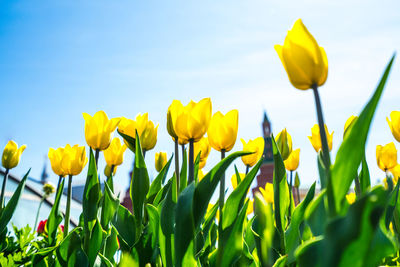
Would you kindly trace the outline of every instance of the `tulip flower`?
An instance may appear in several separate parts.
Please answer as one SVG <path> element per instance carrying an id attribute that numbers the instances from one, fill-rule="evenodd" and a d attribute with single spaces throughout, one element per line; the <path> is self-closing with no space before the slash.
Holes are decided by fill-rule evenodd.
<path id="1" fill-rule="evenodd" d="M 238 178 L 236 174 L 233 174 L 231 178 L 231 181 L 233 189 L 234 191 L 237 188 L 238 184 Z M 240 175 L 239 180 L 240 182 L 245 178 L 246 174 L 244 173 L 239 173 L 239 177 Z"/>
<path id="2" fill-rule="evenodd" d="M 251 139 L 246 143 L 244 139 L 240 139 L 243 145 L 243 151 L 246 151 L 253 152 L 253 154 L 247 155 L 241 157 L 243 163 L 246 165 L 247 169 L 254 166 L 260 159 L 263 154 L 264 150 L 265 141 L 263 137 L 259 137 L 257 138 L 251 141 Z"/>
<path id="3" fill-rule="evenodd" d="M 254 200 L 249 200 L 249 202 L 246 212 L 247 215 L 249 215 L 253 213 Z"/>
<path id="4" fill-rule="evenodd" d="M 320 133 L 318 124 L 315 124 L 311 129 L 312 135 L 308 137 L 310 141 L 316 152 L 320 152 L 319 151 L 322 147 Z M 327 140 L 329 148 L 330 151 L 332 148 L 332 143 L 334 130 L 331 134 L 329 134 L 327 126 L 325 124 L 325 131 L 327 134 Z"/>
<path id="5" fill-rule="evenodd" d="M 385 172 L 393 168 L 397 165 L 397 151 L 395 146 L 393 142 L 389 143 L 384 146 L 378 145 L 376 148 L 376 156 L 378 167 Z"/>
<path id="6" fill-rule="evenodd" d="M 118 130 L 122 133 L 131 137 L 134 139 L 136 138 L 136 130 L 139 136 L 142 149 L 144 153 L 154 148 L 156 144 L 157 140 L 157 136 L 158 124 L 156 127 L 151 120 L 148 119 L 148 113 L 143 114 L 139 113 L 135 118 L 135 120 L 128 119 L 126 118 L 122 118 L 121 122 L 118 127 Z M 131 151 L 135 152 L 135 148 L 124 139 L 125 143 Z"/>
<path id="7" fill-rule="evenodd" d="M 121 144 L 121 142 L 119 138 L 114 138 L 111 143 L 109 147 L 105 150 L 104 151 L 104 155 L 107 165 L 112 166 L 118 166 L 122 164 L 123 162 L 123 158 L 125 150 L 126 152 L 127 147 L 125 144 Z"/>
<path id="8" fill-rule="evenodd" d="M 162 170 L 162 169 L 167 163 L 168 162 L 167 157 L 167 153 L 165 152 L 159 152 L 155 154 L 155 167 L 158 173 L 159 172 Z"/>
<path id="9" fill-rule="evenodd" d="M 289 156 L 292 151 L 292 139 L 290 135 L 285 128 L 281 132 L 280 131 L 276 137 L 276 143 L 281 154 L 283 160 L 286 160 Z"/>
<path id="10" fill-rule="evenodd" d="M 392 174 L 393 176 L 393 180 L 394 184 L 397 184 L 397 182 L 400 176 L 400 164 L 397 164 L 396 166 L 389 170 Z"/>
<path id="11" fill-rule="evenodd" d="M 265 188 L 259 187 L 260 191 L 263 196 L 265 201 L 268 203 L 273 204 L 274 202 L 274 197 L 273 184 L 271 183 L 266 183 Z"/>
<path id="12" fill-rule="evenodd" d="M 194 160 L 200 152 L 200 156 L 199 169 L 205 168 L 204 167 L 205 165 L 208 157 L 210 153 L 211 147 L 210 145 L 207 137 L 202 137 L 199 142 L 194 143 Z"/>
<path id="13" fill-rule="evenodd" d="M 62 147 L 56 149 L 50 148 L 48 153 L 48 157 L 50 161 L 53 172 L 57 175 L 61 177 L 63 177 L 67 175 L 67 173 L 62 169 L 61 164 L 63 158 L 64 152 L 64 148 Z"/>
<path id="14" fill-rule="evenodd" d="M 45 220 L 40 221 L 36 231 L 37 231 L 38 235 L 39 234 L 45 233 L 45 228 L 47 221 L 47 219 Z"/>
<path id="15" fill-rule="evenodd" d="M 97 111 L 93 117 L 86 113 L 82 113 L 85 120 L 85 136 L 87 144 L 93 149 L 97 151 L 101 151 L 107 149 L 111 142 L 113 133 L 118 125 L 121 119 L 119 118 L 113 118 L 109 120 L 105 112 L 103 111 Z"/>
<path id="16" fill-rule="evenodd" d="M 354 203 L 356 199 L 356 194 L 353 192 L 350 193 L 346 195 L 346 199 L 347 201 L 350 205 Z"/>
<path id="17" fill-rule="evenodd" d="M 294 171 L 298 168 L 299 164 L 299 159 L 300 149 L 296 149 L 291 152 L 288 158 L 284 161 L 285 167 L 288 171 Z"/>
<path id="18" fill-rule="evenodd" d="M 22 152 L 26 149 L 26 145 L 22 145 L 22 146 L 18 148 L 18 144 L 12 140 L 10 140 L 6 145 L 3 151 L 2 158 L 2 166 L 6 169 L 11 169 L 17 166 L 20 160 L 20 159 Z"/>
<path id="19" fill-rule="evenodd" d="M 112 177 L 111 176 L 111 168 L 112 170 L 112 176 L 115 176 L 117 168 L 117 166 L 111 166 L 107 164 L 104 170 L 104 175 L 108 178 Z"/>
<path id="20" fill-rule="evenodd" d="M 223 151 L 228 152 L 232 149 L 235 144 L 237 136 L 238 126 L 238 110 L 230 110 L 225 116 L 220 112 L 216 112 L 212 117 L 208 131 L 208 139 L 211 147 L 218 151 Z"/>
<path id="21" fill-rule="evenodd" d="M 387 123 L 388 121 L 389 126 L 394 138 L 399 142 L 400 142 L 400 111 L 392 111 L 390 114 L 391 122 L 388 117 L 387 119 Z"/>
<path id="22" fill-rule="evenodd" d="M 172 104 L 169 107 L 167 113 L 167 130 L 170 135 L 174 140 L 178 138 L 178 136 L 176 133 L 175 128 L 177 119 L 179 115 L 183 112 L 184 108 L 184 107 L 180 101 L 178 100 L 173 100 Z"/>
<path id="23" fill-rule="evenodd" d="M 291 30 L 289 30 L 285 39 L 283 46 L 279 45 L 275 45 L 275 48 L 291 82 L 294 87 L 298 89 L 305 90 L 312 88 L 314 85 L 321 86 L 326 82 L 328 71 L 328 60 L 324 49 L 320 47 L 314 38 L 303 24 L 301 19 L 298 19 L 294 24 Z"/>
<path id="24" fill-rule="evenodd" d="M 358 116 L 351 115 L 347 120 L 345 123 L 344 128 L 343 138 L 344 137 L 345 137 L 347 133 L 348 129 L 350 129 L 350 125 L 351 127 L 355 122 L 358 117 Z"/>
<path id="25" fill-rule="evenodd" d="M 21 155 L 24 150 L 25 150 L 26 146 L 27 145 L 22 145 L 22 146 L 18 148 L 18 144 L 12 140 L 10 140 L 6 145 L 3 151 L 2 158 L 2 166 L 6 169 L 5 174 L 3 180 L 0 198 L 0 210 L 2 210 L 4 202 L 4 197 L 6 185 L 7 179 L 8 181 L 8 176 L 9 170 L 17 166 L 20 160 Z"/>
<path id="26" fill-rule="evenodd" d="M 206 98 L 196 103 L 192 101 L 186 106 L 184 106 L 182 112 L 177 113 L 174 125 L 174 130 L 179 139 L 187 143 L 190 141 L 196 142 L 200 140 L 204 135 L 206 133 L 210 123 L 211 117 L 212 107 L 210 98 Z"/>

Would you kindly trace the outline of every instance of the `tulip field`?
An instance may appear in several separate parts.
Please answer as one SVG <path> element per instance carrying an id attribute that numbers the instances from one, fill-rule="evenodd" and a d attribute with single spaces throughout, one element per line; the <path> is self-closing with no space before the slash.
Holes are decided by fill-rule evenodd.
<path id="1" fill-rule="evenodd" d="M 241 139 L 243 151 L 233 151 L 237 138 L 239 110 L 231 110 L 225 114 L 213 111 L 211 99 L 207 98 L 185 105 L 174 99 L 165 114 L 165 120 L 159 128 L 150 120 L 148 113 L 138 114 L 135 119 L 119 117 L 109 119 L 103 110 L 92 115 L 83 112 L 82 128 L 87 144 L 50 148 L 48 154 L 52 170 L 59 178 L 57 186 L 44 185 L 45 197 L 54 197 L 54 203 L 47 218 L 36 218 L 36 225 L 19 229 L 10 223 L 23 191 L 29 172 L 23 178 L 10 199 L 6 202 L 4 193 L 8 175 L 24 158 L 23 151 L 28 146 L 9 141 L 2 154 L 2 162 L 5 172 L 0 199 L 0 266 L 324 266 L 400 266 L 400 200 L 398 179 L 400 175 L 396 146 L 390 139 L 386 145 L 376 147 L 377 164 L 387 177 L 382 184 L 372 185 L 365 155 L 365 147 L 371 123 L 394 61 L 395 54 L 390 60 L 372 95 L 359 115 L 350 117 L 345 124 L 345 133 L 335 158 L 331 158 L 332 136 L 323 117 L 323 107 L 319 95 L 319 88 L 325 84 L 328 74 L 328 60 L 326 54 L 299 18 L 289 31 L 282 45 L 276 45 L 275 49 L 291 83 L 296 89 L 313 91 L 318 121 L 311 130 L 310 142 L 319 160 L 315 167 L 319 174 L 319 182 L 312 185 L 303 199 L 297 199 L 301 173 L 296 172 L 299 165 L 300 148 L 292 148 L 292 137 L 285 128 L 276 136 L 271 135 L 274 167 L 273 183 L 268 183 L 253 195 L 250 188 L 263 163 L 264 138 L 256 136 L 250 140 Z M 134 163 L 129 192 L 132 210 L 121 205 L 121 200 L 114 190 L 113 178 L 124 160 L 124 153 L 134 153 Z M 72 178 L 81 173 L 86 165 L 87 171 L 80 216 L 76 228 L 70 222 Z M 150 182 L 148 170 L 154 166 L 146 166 L 146 152 L 155 148 L 158 131 L 168 131 L 174 153 L 169 159 L 164 151 L 156 153 L 155 160 L 156 177 Z M 396 141 L 400 143 L 400 111 L 393 111 L 388 118 L 388 125 Z M 207 172 L 202 170 L 212 149 L 220 154 L 221 160 Z M 226 177 L 225 170 L 240 158 L 247 173 L 236 172 L 232 177 Z M 103 170 L 98 168 L 100 152 L 108 165 Z M 59 205 L 62 198 L 66 198 L 66 211 L 62 212 Z M 227 181 L 231 182 L 234 189 L 230 194 L 226 194 Z M 211 201 L 214 195 L 219 199 L 215 202 Z M 103 190 L 100 181 L 105 181 Z M 65 188 L 68 196 L 62 195 Z"/>

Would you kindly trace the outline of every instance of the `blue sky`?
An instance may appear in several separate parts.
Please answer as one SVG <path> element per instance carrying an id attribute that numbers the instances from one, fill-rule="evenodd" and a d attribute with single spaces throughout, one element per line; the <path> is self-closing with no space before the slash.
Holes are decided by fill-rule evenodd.
<path id="1" fill-rule="evenodd" d="M 352 114 L 358 114 L 372 93 L 390 56 L 400 47 L 400 1 L 305 1 L 210 1 L 193 2 L 185 1 L 86 1 L 78 3 L 69 1 L 1 1 L 0 6 L 0 108 L 1 112 L 0 145 L 4 146 L 10 138 L 28 146 L 22 157 L 21 164 L 12 172 L 20 176 L 31 166 L 32 176 L 39 177 L 49 147 L 58 147 L 67 144 L 85 144 L 83 112 L 91 114 L 102 109 L 111 117 L 123 116 L 133 118 L 140 112 L 149 112 L 149 118 L 160 125 L 157 145 L 146 157 L 150 175 L 154 175 L 154 153 L 161 150 L 171 155 L 173 145 L 166 131 L 166 111 L 173 99 L 179 99 L 185 104 L 191 99 L 197 101 L 205 97 L 212 97 L 213 113 L 219 110 L 224 113 L 235 108 L 239 110 L 239 127 L 238 140 L 234 150 L 241 150 L 240 138 L 248 139 L 260 136 L 263 110 L 267 111 L 275 134 L 285 127 L 292 136 L 295 148 L 301 148 L 299 174 L 305 187 L 317 179 L 316 154 L 307 138 L 316 119 L 312 92 L 295 90 L 291 85 L 274 49 L 274 44 L 282 44 L 288 30 L 297 18 L 302 18 L 304 23 L 327 53 L 329 64 L 328 81 L 320 90 L 326 121 L 330 131 L 334 130 L 333 156 L 337 150 L 342 139 L 344 121 Z M 399 147 L 391 134 L 385 119 L 392 110 L 400 110 L 400 64 L 396 61 L 373 123 L 367 146 L 367 157 L 373 180 L 382 179 L 383 175 L 376 166 L 375 145 L 393 142 Z M 127 151 L 124 163 L 118 170 L 115 185 L 122 189 L 127 186 L 132 154 Z M 212 150 L 206 170 L 216 163 L 220 155 Z M 73 180 L 81 184 L 85 178 L 84 173 Z M 52 180 L 56 182 L 56 176 L 49 170 Z M 245 171 L 239 159 L 236 164 Z"/>

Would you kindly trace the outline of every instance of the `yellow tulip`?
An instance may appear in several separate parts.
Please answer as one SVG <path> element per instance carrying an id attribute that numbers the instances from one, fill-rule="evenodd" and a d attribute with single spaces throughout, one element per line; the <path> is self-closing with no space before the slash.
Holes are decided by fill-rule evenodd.
<path id="1" fill-rule="evenodd" d="M 10 140 L 6 145 L 3 151 L 2 158 L 2 166 L 7 169 L 11 169 L 17 166 L 20 160 L 21 155 L 24 150 L 26 149 L 26 145 L 22 145 L 19 149 L 17 143 L 12 140 Z"/>
<path id="2" fill-rule="evenodd" d="M 109 120 L 105 112 L 103 111 L 97 111 L 93 117 L 86 113 L 82 113 L 85 120 L 85 136 L 87 144 L 94 150 L 105 150 L 110 145 L 113 133 L 118 125 L 121 119 L 119 118 L 113 118 Z"/>
<path id="3" fill-rule="evenodd" d="M 80 174 L 83 169 L 87 163 L 88 161 L 88 157 L 87 159 L 86 154 L 85 147 L 83 146 L 79 147 L 78 145 L 74 145 L 72 148 L 68 143 L 64 149 L 64 153 L 63 156 L 61 163 L 61 168 L 65 171 L 67 175 L 71 175 L 74 176 Z"/>
<path id="4" fill-rule="evenodd" d="M 355 202 L 356 198 L 356 196 L 354 192 L 350 193 L 346 195 L 346 199 L 349 204 L 353 204 Z"/>
<path id="5" fill-rule="evenodd" d="M 231 180 L 232 186 L 234 190 L 236 189 L 238 185 L 237 180 L 237 175 L 235 174 L 233 174 L 231 178 Z M 239 180 L 241 181 L 245 178 L 246 174 L 244 173 L 239 173 L 239 177 L 240 175 Z"/>
<path id="6" fill-rule="evenodd" d="M 352 126 L 358 117 L 358 116 L 351 115 L 347 120 L 345 123 L 344 128 L 344 132 L 343 137 L 345 137 L 348 129 L 349 129 L 350 126 Z"/>
<path id="7" fill-rule="evenodd" d="M 184 108 L 182 104 L 179 100 L 173 100 L 172 104 L 169 107 L 167 113 L 167 130 L 171 137 L 175 140 L 178 136 L 175 131 L 175 129 L 176 121 L 179 115 L 183 112 Z"/>
<path id="8" fill-rule="evenodd" d="M 110 146 L 105 150 L 104 151 L 104 155 L 107 165 L 112 166 L 118 166 L 122 164 L 123 163 L 123 159 L 124 153 L 127 148 L 126 144 L 121 144 L 121 142 L 119 138 L 114 138 L 111 142 Z"/>
<path id="9" fill-rule="evenodd" d="M 249 200 L 249 201 L 246 213 L 248 214 L 246 215 L 249 215 L 253 213 L 254 200 Z"/>
<path id="10" fill-rule="evenodd" d="M 198 154 L 200 153 L 200 158 L 199 167 L 200 169 L 204 168 L 205 165 L 208 157 L 210 153 L 211 148 L 207 137 L 202 137 L 199 142 L 194 143 L 194 160 L 196 160 Z"/>
<path id="11" fill-rule="evenodd" d="M 316 152 L 320 152 L 319 151 L 322 147 L 320 135 L 319 125 L 317 124 L 315 124 L 311 129 L 312 135 L 308 137 L 310 141 Z M 326 125 L 324 125 L 327 138 L 328 145 L 330 152 L 332 148 L 332 143 L 334 130 L 330 135 Z"/>
<path id="12" fill-rule="evenodd" d="M 287 159 L 287 160 L 284 161 L 285 167 L 288 171 L 294 171 L 298 168 L 299 164 L 299 159 L 300 149 L 297 149 L 292 151 Z"/>
<path id="13" fill-rule="evenodd" d="M 179 139 L 180 143 L 187 143 L 191 140 L 195 142 L 199 141 L 204 135 L 206 133 L 210 123 L 212 110 L 212 107 L 210 98 L 206 98 L 196 103 L 192 101 L 187 105 L 183 107 L 183 111 L 178 114 L 175 121 L 174 126 L 175 132 Z"/>
<path id="14" fill-rule="evenodd" d="M 104 170 L 104 174 L 106 177 L 110 177 L 111 175 L 111 168 L 112 168 L 111 166 L 107 164 Z M 117 166 L 113 166 L 113 172 L 112 176 L 115 176 L 117 168 Z"/>
<path id="15" fill-rule="evenodd" d="M 388 117 L 387 119 L 387 123 L 388 122 L 390 129 L 395 139 L 399 142 L 400 142 L 400 111 L 392 111 L 390 114 L 391 122 Z"/>
<path id="16" fill-rule="evenodd" d="M 148 113 L 143 114 L 139 113 L 134 120 L 123 118 L 121 122 L 118 127 L 118 130 L 122 133 L 131 137 L 134 139 L 136 138 L 136 131 L 137 131 L 140 139 L 140 143 L 143 151 L 147 151 L 152 149 L 155 147 L 157 140 L 157 135 L 158 125 L 155 127 L 153 122 L 148 119 Z M 124 140 L 125 144 L 135 153 L 135 148 L 130 146 L 129 143 Z"/>
<path id="17" fill-rule="evenodd" d="M 259 189 L 263 196 L 265 201 L 272 204 L 274 203 L 274 195 L 273 184 L 271 183 L 266 183 L 265 188 L 260 187 Z"/>
<path id="18" fill-rule="evenodd" d="M 292 139 L 290 135 L 285 128 L 281 132 L 280 131 L 276 137 L 276 143 L 281 154 L 283 160 L 286 160 L 289 156 L 292 151 Z"/>
<path id="19" fill-rule="evenodd" d="M 220 112 L 216 112 L 213 116 L 211 120 L 210 125 L 207 132 L 208 136 L 209 144 L 210 142 L 211 147 L 218 151 L 223 151 L 228 152 L 232 149 L 235 144 L 237 136 L 238 126 L 238 110 L 230 110 L 225 116 Z"/>
<path id="20" fill-rule="evenodd" d="M 247 166 L 251 167 L 255 165 L 260 159 L 263 154 L 264 150 L 264 147 L 265 143 L 264 138 L 260 137 L 257 138 L 251 141 L 251 139 L 246 143 L 244 139 L 240 139 L 243 145 L 243 151 L 246 151 L 253 152 L 253 154 L 247 155 L 241 157 L 243 163 Z"/>
<path id="21" fill-rule="evenodd" d="M 397 151 L 395 146 L 393 142 L 389 143 L 384 146 L 378 145 L 376 148 L 376 155 L 377 163 L 380 169 L 386 172 L 386 171 L 391 169 L 395 167 L 397 164 Z"/>
<path id="22" fill-rule="evenodd" d="M 392 173 L 393 177 L 393 183 L 396 184 L 397 184 L 397 182 L 400 176 L 400 164 L 397 164 L 395 167 L 389 170 Z"/>
<path id="23" fill-rule="evenodd" d="M 160 172 L 162 169 L 167 163 L 167 153 L 165 152 L 157 152 L 159 153 L 155 153 L 155 167 L 158 172 Z"/>
<path id="24" fill-rule="evenodd" d="M 63 158 L 64 152 L 64 148 L 62 147 L 60 147 L 56 149 L 50 148 L 48 153 L 48 157 L 50 161 L 53 172 L 57 175 L 63 177 L 67 175 L 66 171 L 62 169 L 61 163 Z"/>
<path id="25" fill-rule="evenodd" d="M 283 46 L 279 45 L 275 45 L 275 50 L 276 50 L 292 84 L 296 89 L 306 90 L 315 85 L 321 86 L 326 82 L 328 71 L 328 60 L 324 49 L 320 47 L 314 38 L 303 24 L 301 19 L 298 19 L 294 24 L 291 30 L 289 30 L 285 39 Z"/>

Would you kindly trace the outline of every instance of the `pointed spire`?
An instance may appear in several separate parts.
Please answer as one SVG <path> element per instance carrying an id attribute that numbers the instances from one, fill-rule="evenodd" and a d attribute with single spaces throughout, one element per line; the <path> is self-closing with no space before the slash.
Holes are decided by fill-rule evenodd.
<path id="1" fill-rule="evenodd" d="M 48 175 L 47 170 L 47 156 L 46 154 L 44 164 L 41 176 L 41 183 L 44 184 L 47 182 Z"/>
<path id="2" fill-rule="evenodd" d="M 269 120 L 266 112 L 264 109 L 264 115 L 263 122 L 269 122 Z"/>

